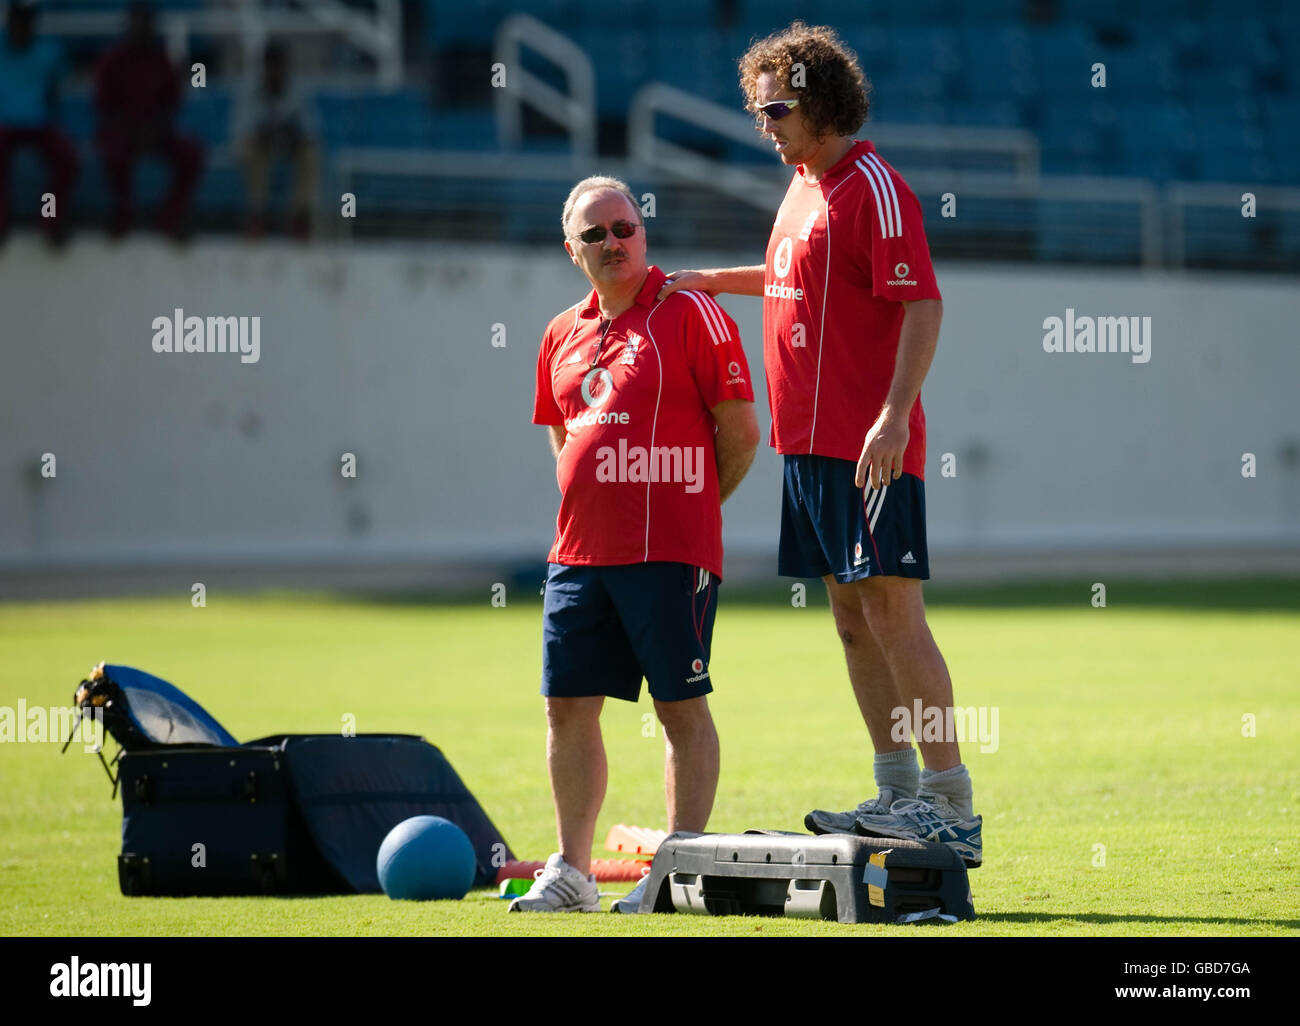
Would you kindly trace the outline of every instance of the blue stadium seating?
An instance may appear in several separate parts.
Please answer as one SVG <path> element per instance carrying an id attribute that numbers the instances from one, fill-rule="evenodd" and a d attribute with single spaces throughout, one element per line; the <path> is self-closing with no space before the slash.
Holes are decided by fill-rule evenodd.
<path id="1" fill-rule="evenodd" d="M 390 93 L 321 93 L 315 97 L 328 147 L 347 146 L 375 146 L 429 148 L 437 145 L 432 112 L 422 92 L 411 88 Z"/>
<path id="2" fill-rule="evenodd" d="M 872 119 L 879 122 L 1024 127 L 1039 134 L 1045 173 L 1137 176 L 1156 180 L 1201 179 L 1285 185 L 1300 185 L 1300 5 L 1289 0 L 1065 0 L 1040 6 L 1021 0 L 810 0 L 792 5 L 786 0 L 682 0 L 668 7 L 655 0 L 420 0 L 424 53 L 436 76 L 441 59 L 489 54 L 501 19 L 524 10 L 571 38 L 593 60 L 603 138 L 615 137 L 634 93 L 649 81 L 663 81 L 733 109 L 741 109 L 736 62 L 753 38 L 781 29 L 794 17 L 832 25 L 857 52 L 872 86 Z M 326 147 L 371 146 L 493 151 L 498 147 L 491 105 L 465 91 L 473 107 L 430 107 L 423 66 L 415 66 L 406 88 L 396 91 L 329 91 L 318 98 Z M 214 147 L 228 143 L 232 86 L 219 80 L 187 93 L 179 123 Z M 1064 209 L 1047 204 L 1032 211 L 988 210 L 989 217 L 1045 218 L 1037 246 L 1044 257 L 1079 251 Z M 94 114 L 85 78 L 61 100 L 60 121 L 85 153 L 93 153 Z M 771 156 L 664 119 L 661 126 L 670 139 L 709 147 L 730 160 L 771 164 Z M 202 181 L 200 202 L 218 210 L 234 204 L 240 192 L 236 169 L 218 162 Z M 1290 254 L 1300 249 L 1298 219 L 1290 215 L 1244 236 L 1250 246 L 1263 237 Z M 1197 259 L 1213 262 L 1215 244 L 1235 253 L 1236 237 L 1209 222 L 1198 229 Z M 1086 251 L 1098 259 L 1130 260 L 1136 240 L 1125 237 L 1096 239 Z M 119 10 L 129 0 L 45 0 L 45 10 Z M 81 62 L 105 46 L 102 36 L 64 40 Z M 33 189 L 40 175 L 26 156 L 15 171 L 15 188 Z M 560 152 L 567 144 L 563 137 L 538 135 L 526 143 L 533 152 Z M 96 173 L 87 172 L 80 190 L 88 204 L 102 200 Z M 204 6 L 206 0 L 162 0 L 162 9 L 183 10 Z M 1106 89 L 1091 87 L 1093 63 L 1106 63 Z M 141 172 L 146 192 L 163 179 L 161 167 Z M 544 202 L 521 185 L 521 210 Z"/>
<path id="3" fill-rule="evenodd" d="M 585 27 L 569 34 L 584 52 L 593 57 L 595 65 L 598 113 L 602 116 L 625 117 L 633 94 L 647 82 L 660 76 L 655 65 L 650 43 L 653 38 L 648 32 L 629 39 L 629 33 L 610 27 Z"/>
<path id="4" fill-rule="evenodd" d="M 426 31 L 435 50 L 459 46 L 469 46 L 489 49 L 499 21 L 509 13 L 510 6 L 503 0 L 432 0 L 426 6 L 424 13 Z"/>

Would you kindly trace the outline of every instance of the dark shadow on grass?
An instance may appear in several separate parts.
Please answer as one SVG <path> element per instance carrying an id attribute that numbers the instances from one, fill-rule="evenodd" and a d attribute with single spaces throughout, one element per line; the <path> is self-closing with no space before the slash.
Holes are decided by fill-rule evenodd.
<path id="1" fill-rule="evenodd" d="M 1274 578 L 1249 578 L 1190 580 L 1158 580 L 1116 578 L 1106 575 L 1106 607 L 1113 610 L 1142 608 L 1186 611 L 1300 613 L 1300 579 Z M 927 582 L 924 591 L 927 606 L 937 608 L 1092 610 L 1093 578 L 1075 580 L 1014 582 L 985 585 L 949 585 Z M 406 606 L 480 606 L 491 609 L 491 587 L 487 584 L 471 592 L 459 591 L 388 593 L 381 594 L 358 592 L 346 596 L 354 600 L 379 605 Z M 791 608 L 794 580 L 773 577 L 771 585 L 721 585 L 720 594 L 721 612 L 740 607 Z M 509 605 L 541 607 L 540 574 L 498 577 L 505 586 Z M 807 607 L 828 607 L 825 589 L 819 580 L 805 581 L 804 601 Z"/>
<path id="2" fill-rule="evenodd" d="M 977 907 L 977 921 L 1025 924 L 1042 924 L 1053 922 L 1065 921 L 1098 925 L 1148 923 L 1153 924 L 1194 924 L 1236 926 L 1267 926 L 1288 929 L 1300 929 L 1300 919 L 1264 919 L 1252 917 L 1210 916 L 1165 916 L 1133 914 L 1129 915 L 1063 912 L 981 913 Z"/>

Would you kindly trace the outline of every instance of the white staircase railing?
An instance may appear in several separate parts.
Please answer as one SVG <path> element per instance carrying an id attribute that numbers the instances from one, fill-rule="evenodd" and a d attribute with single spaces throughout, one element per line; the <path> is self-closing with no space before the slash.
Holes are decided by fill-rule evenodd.
<path id="1" fill-rule="evenodd" d="M 495 39 L 496 60 L 504 66 L 505 84 L 494 90 L 499 139 L 504 149 L 518 149 L 523 142 L 523 107 L 532 107 L 569 131 L 575 161 L 594 157 L 596 149 L 595 73 L 590 58 L 572 41 L 531 16 L 516 14 L 505 19 L 498 28 Z M 525 46 L 546 58 L 563 73 L 568 90 L 567 95 L 522 67 L 522 54 Z"/>
<path id="2" fill-rule="evenodd" d="M 628 153 L 633 161 L 692 183 L 717 189 L 742 201 L 774 214 L 784 196 L 787 178 L 774 167 L 765 173 L 751 170 L 733 163 L 709 158 L 659 136 L 656 127 L 656 116 L 661 113 L 705 129 L 720 136 L 770 154 L 771 149 L 756 131 L 752 119 L 734 110 L 663 83 L 651 83 L 640 89 L 633 97 L 628 115 Z"/>
<path id="3" fill-rule="evenodd" d="M 773 156 L 771 145 L 755 130 L 753 121 L 741 112 L 662 83 L 650 83 L 634 94 L 628 120 L 628 150 L 633 159 L 692 182 L 718 189 L 763 209 L 774 211 L 784 193 L 789 172 L 775 170 L 768 175 L 704 156 L 660 136 L 655 121 L 662 114 Z M 976 155 L 1004 160 L 1009 171 L 995 175 L 945 172 L 977 180 L 986 177 L 1014 190 L 1025 190 L 1039 181 L 1040 149 L 1034 134 L 1016 129 L 945 126 L 872 125 L 868 135 L 885 150 L 925 155 L 941 161 L 957 155 Z"/>

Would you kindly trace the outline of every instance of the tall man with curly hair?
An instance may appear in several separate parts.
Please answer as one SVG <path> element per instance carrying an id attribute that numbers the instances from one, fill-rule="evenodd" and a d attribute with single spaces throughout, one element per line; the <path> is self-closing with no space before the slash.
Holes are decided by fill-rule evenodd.
<path id="1" fill-rule="evenodd" d="M 868 86 L 854 53 L 828 28 L 799 22 L 752 45 L 740 60 L 740 84 L 759 128 L 794 174 L 774 224 L 763 266 L 674 272 L 661 295 L 679 288 L 764 296 L 764 357 L 772 419 L 771 443 L 784 457 L 783 509 L 778 569 L 783 576 L 824 578 L 855 697 L 875 750 L 875 793 L 849 812 L 810 811 L 804 822 L 815 833 L 843 832 L 944 842 L 974 867 L 982 862 L 981 818 L 973 813 L 971 780 L 954 737 L 921 728 L 941 713 L 950 725 L 953 694 L 948 670 L 926 622 L 921 582 L 929 578 L 924 505 L 925 421 L 919 391 L 936 349 L 942 310 L 917 198 L 870 142 L 853 138 L 869 116 Z M 906 728 L 910 724 L 926 765 L 921 773 Z"/>

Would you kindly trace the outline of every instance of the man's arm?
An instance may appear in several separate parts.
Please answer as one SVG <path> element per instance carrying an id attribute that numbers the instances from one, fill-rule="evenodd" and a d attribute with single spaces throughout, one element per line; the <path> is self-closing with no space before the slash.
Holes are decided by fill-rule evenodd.
<path id="1" fill-rule="evenodd" d="M 562 449 L 567 439 L 567 433 L 566 428 L 562 425 L 548 425 L 548 431 L 549 439 L 554 458 L 558 461 Z"/>
<path id="2" fill-rule="evenodd" d="M 669 280 L 661 289 L 657 298 L 661 300 L 679 289 L 689 289 L 706 292 L 712 295 L 723 293 L 758 296 L 763 295 L 765 266 L 758 265 L 725 269 L 691 270 L 680 270 L 668 275 Z"/>
<path id="3" fill-rule="evenodd" d="M 744 478 L 754 458 L 760 440 L 753 402 L 741 399 L 730 399 L 721 402 L 710 410 L 717 427 L 714 443 L 716 455 L 720 502 L 725 501 Z"/>
<path id="4" fill-rule="evenodd" d="M 870 476 L 872 488 L 879 489 L 883 484 L 898 478 L 903 473 L 903 459 L 910 435 L 908 419 L 935 354 L 943 309 L 941 299 L 927 299 L 903 303 L 905 310 L 901 327 L 893 377 L 885 403 L 866 437 L 855 475 L 856 487 L 863 487 Z"/>

